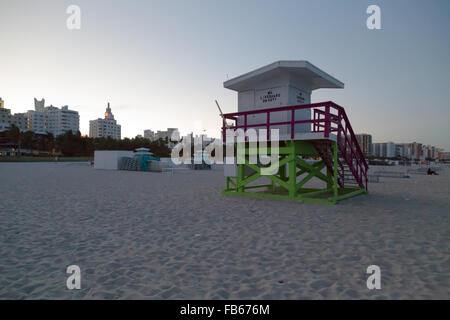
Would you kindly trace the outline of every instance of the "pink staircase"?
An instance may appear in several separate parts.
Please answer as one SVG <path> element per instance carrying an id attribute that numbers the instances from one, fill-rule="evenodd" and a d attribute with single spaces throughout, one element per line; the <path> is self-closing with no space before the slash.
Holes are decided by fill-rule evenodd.
<path id="1" fill-rule="evenodd" d="M 325 103 L 325 110 L 318 108 L 313 109 L 313 132 L 333 132 L 336 136 L 338 151 L 338 183 L 343 188 L 357 188 L 368 189 L 368 175 L 367 177 L 368 165 L 357 140 L 347 116 L 345 112 L 344 108 L 330 101 Z M 334 174 L 333 159 L 333 150 L 330 142 L 326 141 L 316 141 L 314 144 L 316 149 L 330 171 Z"/>

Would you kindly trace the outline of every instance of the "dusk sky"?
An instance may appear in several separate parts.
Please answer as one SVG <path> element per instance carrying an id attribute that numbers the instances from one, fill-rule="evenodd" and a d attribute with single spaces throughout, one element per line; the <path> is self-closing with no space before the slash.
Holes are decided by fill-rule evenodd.
<path id="1" fill-rule="evenodd" d="M 47 105 L 66 106 L 79 112 L 81 133 L 88 134 L 89 120 L 102 117 L 108 101 L 122 129 L 122 137 L 134 137 L 145 129 L 164 130 L 168 127 L 178 127 L 182 134 L 192 131 L 218 137 L 221 122 L 214 100 L 218 99 L 224 112 L 237 112 L 237 94 L 222 87 L 225 80 L 278 60 L 307 60 L 345 83 L 345 89 L 324 89 L 313 92 L 312 102 L 331 100 L 345 107 L 355 132 L 372 134 L 374 142 L 418 142 L 435 145 L 450 150 L 450 40 L 450 1 L 379 0 L 279 1 L 243 0 L 211 1 L 202 0 L 150 1 L 98 0 L 94 1 L 70 0 L 0 0 L 0 95 L 5 101 L 5 106 L 15 113 L 33 109 L 33 98 L 45 98 Z M 381 30 L 369 30 L 366 26 L 366 9 L 371 3 L 381 7 Z M 81 7 L 81 30 L 68 30 L 66 9 L 71 3 Z"/>

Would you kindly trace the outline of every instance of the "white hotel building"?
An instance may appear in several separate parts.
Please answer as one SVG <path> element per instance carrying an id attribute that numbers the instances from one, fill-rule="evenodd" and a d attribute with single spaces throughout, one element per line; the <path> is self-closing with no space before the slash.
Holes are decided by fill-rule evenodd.
<path id="1" fill-rule="evenodd" d="M 51 106 L 45 108 L 45 112 L 48 118 L 47 127 L 48 132 L 52 132 L 55 137 L 64 133 L 70 130 L 72 130 L 73 135 L 77 133 L 79 129 L 79 117 L 78 112 L 68 109 L 68 106 L 64 106 L 59 109 L 55 107 Z"/>
<path id="2" fill-rule="evenodd" d="M 55 137 L 71 130 L 74 135 L 79 131 L 79 115 L 77 111 L 69 110 L 67 105 L 60 108 L 54 107 L 55 106 L 44 107 L 45 102 L 44 98 L 40 101 L 35 99 L 35 110 L 29 110 L 27 113 L 27 130 L 40 134 L 52 133 Z"/>
<path id="3" fill-rule="evenodd" d="M 121 138 L 121 127 L 114 118 L 114 116 L 111 111 L 110 104 L 108 103 L 106 110 L 104 119 L 99 118 L 95 120 L 91 120 L 89 124 L 89 137 L 97 138 L 106 137 L 110 137 L 120 140 Z"/>
<path id="4" fill-rule="evenodd" d="M 45 107 L 45 99 L 40 100 L 35 99 L 35 110 L 30 110 L 25 113 L 21 113 L 11 114 L 9 109 L 4 108 L 4 102 L 0 99 L 0 132 L 2 127 L 5 130 L 9 129 L 13 124 L 19 128 L 21 132 L 32 131 L 37 134 L 43 134 L 52 133 L 55 137 L 69 131 L 75 134 L 79 131 L 79 115 L 77 111 L 69 110 L 68 106 L 64 106 L 60 109 L 53 106 Z"/>

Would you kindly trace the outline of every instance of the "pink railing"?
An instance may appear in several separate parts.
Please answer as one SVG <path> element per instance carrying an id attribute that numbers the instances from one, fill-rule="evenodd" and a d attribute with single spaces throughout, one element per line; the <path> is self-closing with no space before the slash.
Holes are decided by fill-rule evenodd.
<path id="1" fill-rule="evenodd" d="M 294 140 L 295 134 L 295 125 L 307 123 L 311 124 L 311 132 L 323 132 L 325 138 L 329 138 L 332 133 L 336 134 L 338 149 L 360 187 L 367 189 L 367 175 L 368 165 L 366 160 L 357 141 L 353 130 L 346 114 L 344 108 L 330 101 L 313 104 L 281 107 L 277 108 L 272 108 L 224 114 L 222 127 L 223 141 L 226 142 L 226 129 L 234 130 L 242 128 L 245 134 L 249 128 L 254 128 L 258 127 L 267 129 L 267 140 L 270 140 L 270 131 L 271 127 L 290 126 L 290 138 Z M 312 119 L 300 120 L 295 120 L 295 110 L 309 109 L 313 111 L 313 115 Z M 285 121 L 271 122 L 271 114 L 279 112 L 290 112 L 291 116 L 289 121 Z M 256 124 L 248 124 L 248 115 L 265 114 L 265 122 Z M 338 164 L 341 169 L 339 175 L 342 182 L 344 179 L 344 168 L 342 163 L 339 159 Z M 226 120 L 234 120 L 234 126 L 227 126 Z M 238 119 L 243 119 L 243 124 L 238 125 Z"/>

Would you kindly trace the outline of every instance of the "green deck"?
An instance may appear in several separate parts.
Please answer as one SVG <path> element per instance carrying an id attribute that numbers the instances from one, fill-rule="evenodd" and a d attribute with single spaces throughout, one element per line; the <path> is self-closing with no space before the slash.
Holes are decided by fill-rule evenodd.
<path id="1" fill-rule="evenodd" d="M 320 171 L 326 166 L 323 160 L 313 164 L 309 164 L 299 156 L 308 156 L 317 157 L 319 156 L 313 145 L 310 141 L 300 140 L 290 140 L 284 142 L 279 148 L 279 152 L 278 169 L 276 173 L 271 175 L 262 175 L 261 171 L 263 167 L 258 165 L 249 163 L 249 155 L 254 155 L 258 153 L 258 150 L 249 148 L 247 144 L 243 144 L 237 147 L 242 148 L 242 152 L 237 151 L 238 165 L 238 172 L 237 177 L 227 177 L 227 185 L 221 194 L 281 199 L 291 199 L 317 203 L 336 204 L 338 201 L 362 194 L 367 194 L 367 189 L 349 188 L 340 188 L 338 184 L 337 171 L 337 143 L 333 141 L 333 163 L 334 167 L 333 174 L 327 168 L 327 175 L 324 174 Z M 326 183 L 326 188 L 322 189 L 302 188 L 310 179 L 318 179 Z M 269 179 L 272 183 L 257 185 L 248 185 L 262 177 Z M 253 173 L 247 176 L 245 175 L 246 167 L 252 169 Z M 256 192 L 246 192 L 255 189 L 261 189 Z M 271 153 L 270 146 L 267 152 Z"/>

